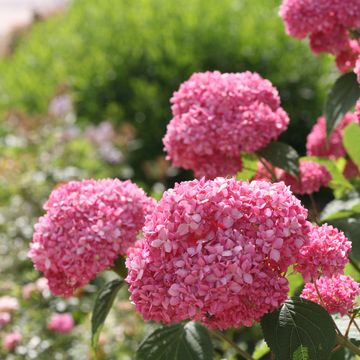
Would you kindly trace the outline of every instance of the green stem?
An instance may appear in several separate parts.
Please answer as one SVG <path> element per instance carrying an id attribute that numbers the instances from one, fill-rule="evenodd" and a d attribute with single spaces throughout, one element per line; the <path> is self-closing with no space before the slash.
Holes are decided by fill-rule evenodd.
<path id="1" fill-rule="evenodd" d="M 239 354 L 244 358 L 247 360 L 254 360 L 252 356 L 244 350 L 241 349 L 233 340 L 229 338 L 223 333 L 219 331 L 214 330 L 210 330 L 210 334 L 222 340 L 224 340 L 234 348 L 237 352 Z"/>
<path id="2" fill-rule="evenodd" d="M 360 355 L 360 348 L 359 348 L 350 341 L 343 336 L 338 334 L 336 336 L 337 343 L 342 346 L 348 349 L 352 352 L 357 355 Z"/>

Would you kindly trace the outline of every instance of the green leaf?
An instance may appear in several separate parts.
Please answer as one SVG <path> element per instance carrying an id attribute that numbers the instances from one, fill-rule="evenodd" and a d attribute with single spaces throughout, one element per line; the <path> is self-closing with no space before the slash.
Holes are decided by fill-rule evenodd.
<path id="1" fill-rule="evenodd" d="M 207 329 L 198 323 L 194 322 L 189 322 L 187 323 L 180 323 L 162 327 L 156 330 L 146 338 L 140 346 L 137 352 L 136 357 L 137 360 L 213 360 L 213 346 L 209 335 Z"/>
<path id="2" fill-rule="evenodd" d="M 277 360 L 324 360 L 329 358 L 336 341 L 336 334 L 332 318 L 323 307 L 313 302 L 298 298 L 287 299 L 279 309 L 262 317 L 261 324 L 265 339 L 270 348 L 275 354 Z"/>
<path id="3" fill-rule="evenodd" d="M 326 167 L 330 174 L 332 178 L 330 182 L 329 187 L 334 190 L 335 197 L 343 196 L 347 192 L 345 191 L 354 190 L 353 186 L 351 184 L 344 176 L 340 171 L 337 166 L 336 162 L 326 158 L 320 157 L 311 156 L 301 157 L 301 160 L 308 160 L 316 162 Z"/>
<path id="4" fill-rule="evenodd" d="M 300 176 L 299 175 L 299 156 L 295 149 L 288 145 L 284 143 L 278 142 L 272 142 L 266 147 L 257 152 L 259 155 L 268 161 L 273 165 L 284 170 L 289 173 L 296 177 Z"/>
<path id="5" fill-rule="evenodd" d="M 328 136 L 330 136 L 332 132 L 336 127 L 340 121 L 347 112 L 352 109 L 360 95 L 360 88 L 356 78 L 356 75 L 353 71 L 348 73 L 344 74 L 337 79 L 329 94 L 325 105 L 325 109 L 326 127 Z"/>
<path id="6" fill-rule="evenodd" d="M 357 166 L 360 170 L 360 126 L 356 123 L 351 123 L 344 129 L 343 134 L 343 143 L 346 150 L 348 154 L 353 161 Z"/>
<path id="7" fill-rule="evenodd" d="M 351 255 L 356 259 L 360 260 L 360 214 L 353 214 L 352 216 L 330 220 L 329 219 L 328 223 L 334 226 L 343 231 L 348 238 L 352 243 Z"/>
<path id="8" fill-rule="evenodd" d="M 249 180 L 254 177 L 257 171 L 257 169 L 258 157 L 254 154 L 242 153 L 241 155 L 243 166 L 243 167 L 242 171 L 238 172 L 236 176 L 237 180 Z"/>
<path id="9" fill-rule="evenodd" d="M 340 199 L 336 199 L 328 203 L 323 210 L 320 218 L 322 222 L 324 222 L 339 218 L 347 217 L 355 213 L 360 213 L 360 195 L 357 191 L 349 193 L 346 197 Z"/>
<path id="10" fill-rule="evenodd" d="M 124 283 L 122 279 L 115 279 L 106 284 L 99 292 L 96 298 L 92 314 L 91 324 L 92 326 L 92 347 L 95 348 L 97 347 L 98 339 L 102 328 L 106 318 L 111 308 L 117 294 L 119 290 Z"/>

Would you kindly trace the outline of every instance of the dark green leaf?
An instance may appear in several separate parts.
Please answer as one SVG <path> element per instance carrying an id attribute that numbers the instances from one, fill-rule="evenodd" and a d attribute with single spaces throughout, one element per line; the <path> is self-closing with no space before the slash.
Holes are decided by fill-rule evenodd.
<path id="1" fill-rule="evenodd" d="M 237 180 L 249 180 L 253 177 L 254 177 L 257 171 L 257 167 L 258 159 L 256 155 L 254 154 L 243 153 L 241 155 L 243 167 L 242 171 L 238 172 L 236 176 Z"/>
<path id="2" fill-rule="evenodd" d="M 360 214 L 353 214 L 352 216 L 330 220 L 329 219 L 328 223 L 334 226 L 343 231 L 348 238 L 352 242 L 352 246 L 351 255 L 356 259 L 360 260 Z"/>
<path id="3" fill-rule="evenodd" d="M 265 148 L 257 152 L 258 154 L 269 162 L 276 167 L 283 169 L 297 178 L 299 175 L 299 158 L 298 154 L 295 149 L 288 145 L 284 143 L 278 142 L 272 142 Z"/>
<path id="4" fill-rule="evenodd" d="M 213 347 L 210 337 L 206 328 L 195 322 L 189 322 L 187 323 L 182 323 L 165 326 L 154 331 L 140 346 L 137 352 L 136 357 L 137 360 L 213 360 Z"/>
<path id="5" fill-rule="evenodd" d="M 261 323 L 265 339 L 270 348 L 275 354 L 277 360 L 324 360 L 329 358 L 336 341 L 336 334 L 332 318 L 323 307 L 313 302 L 298 298 L 294 298 L 286 301 L 278 310 L 266 315 L 262 318 Z"/>
<path id="6" fill-rule="evenodd" d="M 346 150 L 348 154 L 353 161 L 357 166 L 360 170 L 360 127 L 359 125 L 355 123 L 351 123 L 344 129 L 343 134 L 343 143 Z"/>
<path id="7" fill-rule="evenodd" d="M 327 133 L 328 137 L 336 127 L 345 114 L 354 106 L 357 100 L 360 96 L 360 88 L 356 78 L 356 74 L 354 72 L 350 72 L 339 77 L 332 88 L 328 96 L 325 107 L 325 113 Z"/>
<path id="8" fill-rule="evenodd" d="M 98 341 L 99 336 L 104 323 L 107 316 L 111 308 L 117 294 L 123 283 L 123 279 L 115 279 L 106 284 L 99 292 L 96 298 L 92 314 L 91 324 L 92 326 L 92 344 L 93 348 L 96 348 Z"/>

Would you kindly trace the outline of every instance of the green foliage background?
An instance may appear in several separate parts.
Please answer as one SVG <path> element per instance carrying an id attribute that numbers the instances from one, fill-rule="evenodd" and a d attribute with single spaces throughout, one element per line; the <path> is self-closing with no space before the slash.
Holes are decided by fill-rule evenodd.
<path id="1" fill-rule="evenodd" d="M 286 35 L 278 13 L 279 0 L 179 0 L 175 2 L 167 0 L 76 0 L 67 12 L 35 25 L 31 32 L 19 40 L 14 55 L 0 62 L 0 113 L 15 107 L 31 113 L 43 112 L 52 97 L 60 86 L 68 86 L 74 96 L 79 117 L 83 122 L 99 122 L 110 117 L 115 123 L 130 122 L 135 126 L 140 143 L 130 157 L 137 179 L 150 181 L 143 167 L 143 162 L 162 154 L 161 138 L 171 117 L 169 99 L 173 91 L 195 71 L 216 70 L 229 72 L 256 71 L 273 82 L 279 90 L 283 105 L 291 117 L 291 124 L 288 132 L 281 138 L 303 151 L 305 138 L 312 124 L 321 113 L 329 80 L 328 76 L 331 66 L 328 58 L 315 57 L 310 51 L 306 42 L 293 39 Z"/>

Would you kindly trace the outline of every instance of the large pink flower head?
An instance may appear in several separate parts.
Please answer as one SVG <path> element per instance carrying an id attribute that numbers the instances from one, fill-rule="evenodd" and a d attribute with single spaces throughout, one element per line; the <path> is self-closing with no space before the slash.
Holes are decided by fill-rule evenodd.
<path id="1" fill-rule="evenodd" d="M 309 234 L 309 238 L 310 242 L 302 247 L 300 251 L 298 262 L 295 269 L 303 275 L 305 281 L 315 280 L 320 276 L 330 277 L 336 274 L 343 273 L 345 265 L 348 261 L 348 256 L 351 249 L 351 243 L 346 237 L 343 232 L 329 225 L 325 224 L 321 226 L 313 225 Z"/>
<path id="2" fill-rule="evenodd" d="M 279 306 L 286 298 L 288 289 L 287 281 L 280 273 L 297 260 L 300 247 L 307 243 L 308 224 L 306 220 L 307 212 L 283 183 L 272 184 L 264 181 L 240 182 L 233 179 L 216 178 L 215 180 L 197 180 L 177 184 L 174 189 L 166 191 L 153 213 L 147 217 L 144 229 L 144 238 L 130 253 L 126 263 L 129 270 L 127 281 L 130 285 L 131 299 L 135 304 L 137 310 L 148 320 L 162 321 L 166 323 L 192 319 L 201 321 L 210 327 L 218 328 L 237 327 L 243 325 L 249 326 L 263 315 Z"/>
<path id="3" fill-rule="evenodd" d="M 163 140 L 168 156 L 174 165 L 193 170 L 198 178 L 204 176 L 211 178 L 221 176 L 232 175 L 241 169 L 240 151 L 252 152 L 260 149 L 279 136 L 287 127 L 289 120 L 288 116 L 280 106 L 280 99 L 277 91 L 268 80 L 264 79 L 256 73 L 247 72 L 239 73 L 223 73 L 215 72 L 194 73 L 189 80 L 185 81 L 171 99 L 173 117 L 167 128 L 167 132 Z"/>
<path id="4" fill-rule="evenodd" d="M 299 169 L 300 170 L 299 179 L 288 173 L 283 172 L 279 180 L 284 181 L 286 185 L 290 186 L 292 192 L 298 194 L 304 195 L 305 194 L 311 194 L 315 192 L 319 191 L 322 186 L 327 187 L 331 179 L 331 175 L 324 166 L 318 164 L 312 161 L 300 160 L 300 164 Z"/>
<path id="5" fill-rule="evenodd" d="M 154 205 L 154 201 L 148 197 L 142 190 L 129 181 L 123 182 L 117 179 L 72 181 L 54 190 L 44 206 L 46 213 L 35 226 L 35 230 L 29 254 L 38 270 L 42 271 L 48 280 L 50 289 L 54 294 L 68 296 L 72 294 L 74 290 L 86 284 L 100 272 L 110 267 L 118 256 L 125 253 L 128 247 L 136 241 L 137 235 L 144 223 L 145 216 Z"/>
<path id="6" fill-rule="evenodd" d="M 329 139 L 327 139 L 326 132 L 326 121 L 324 117 L 319 118 L 309 134 L 307 138 L 306 149 L 307 147 L 307 155 L 314 156 L 327 157 L 334 159 L 346 156 L 346 151 L 342 142 L 344 128 L 348 125 L 353 122 L 360 124 L 360 119 L 353 113 L 348 113 L 344 116 L 339 124 L 332 133 Z M 351 160 L 348 160 L 344 171 L 344 175 L 349 178 L 350 178 L 360 175 L 357 169 L 354 165 Z"/>
<path id="7" fill-rule="evenodd" d="M 321 278 L 316 281 L 316 285 L 319 291 L 322 301 L 320 301 L 317 291 L 313 283 L 306 283 L 301 295 L 302 298 L 310 300 L 324 306 L 329 313 L 338 313 L 345 315 L 356 306 L 356 297 L 360 295 L 360 291 L 359 284 L 350 277 L 343 275 L 336 275 L 330 278 Z"/>
<path id="8" fill-rule="evenodd" d="M 54 331 L 54 332 L 58 332 L 63 334 L 68 333 L 72 331 L 74 327 L 74 322 L 73 317 L 69 314 L 54 314 L 51 318 L 48 325 L 48 329 Z"/>
<path id="9" fill-rule="evenodd" d="M 354 0 L 283 0 L 280 10 L 280 15 L 283 19 L 287 33 L 292 36 L 301 39 L 309 36 L 310 40 L 310 47 L 314 53 L 327 52 L 338 56 L 337 63 L 340 70 L 345 71 L 354 65 L 352 58 L 354 54 L 358 54 L 358 50 L 351 38 L 349 31 L 360 27 L 360 0 Z"/>

